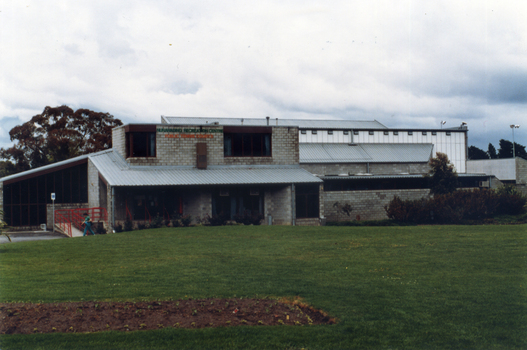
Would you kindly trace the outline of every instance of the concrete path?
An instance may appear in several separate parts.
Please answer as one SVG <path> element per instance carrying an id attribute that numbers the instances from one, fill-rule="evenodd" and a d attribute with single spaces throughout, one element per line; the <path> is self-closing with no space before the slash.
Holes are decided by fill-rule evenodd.
<path id="1" fill-rule="evenodd" d="M 54 233 L 51 231 L 22 231 L 20 232 L 13 232 L 9 233 L 12 242 L 34 241 L 37 240 L 46 240 L 66 238 L 68 237 L 64 235 L 59 233 Z M 4 236 L 0 236 L 0 244 L 10 243 L 9 242 L 8 238 Z"/>

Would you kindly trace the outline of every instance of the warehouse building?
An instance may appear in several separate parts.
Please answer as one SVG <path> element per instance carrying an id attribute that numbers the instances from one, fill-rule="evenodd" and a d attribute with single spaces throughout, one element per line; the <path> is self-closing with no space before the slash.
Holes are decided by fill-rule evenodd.
<path id="1" fill-rule="evenodd" d="M 8 225 L 22 228 L 53 224 L 53 207 L 58 211 L 92 208 L 101 208 L 107 214 L 104 219 L 110 227 L 129 219 L 138 222 L 147 222 L 157 215 L 167 218 L 175 214 L 191 216 L 197 220 L 222 214 L 232 218 L 236 215 L 259 215 L 263 217 L 262 224 L 281 225 L 321 225 L 327 220 L 366 220 L 387 218 L 383 207 L 396 195 L 402 198 L 417 199 L 430 194 L 423 176 L 429 171 L 428 161 L 438 152 L 446 153 L 455 165 L 463 187 L 490 186 L 489 177 L 484 174 L 467 174 L 467 126 L 447 129 L 391 129 L 376 121 L 356 121 L 187 118 L 162 116 L 160 124 L 130 124 L 113 129 L 113 149 L 82 156 L 0 179 L 2 187 L 2 205 Z M 51 201 L 51 192 L 56 194 L 55 200 Z"/>

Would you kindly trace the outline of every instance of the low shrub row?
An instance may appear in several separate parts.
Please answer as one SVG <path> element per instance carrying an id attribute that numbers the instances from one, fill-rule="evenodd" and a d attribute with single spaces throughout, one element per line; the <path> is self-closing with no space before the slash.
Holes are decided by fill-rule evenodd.
<path id="1" fill-rule="evenodd" d="M 525 213 L 527 198 L 516 191 L 514 187 L 510 186 L 506 186 L 497 190 L 488 189 L 468 190 L 459 190 L 451 193 L 436 195 L 432 198 L 425 198 L 417 200 L 403 200 L 396 196 L 385 208 L 389 219 L 399 222 L 422 224 L 429 224 L 433 223 L 446 224 L 459 224 L 465 222 L 493 222 L 492 218 L 499 215 L 517 215 Z"/>

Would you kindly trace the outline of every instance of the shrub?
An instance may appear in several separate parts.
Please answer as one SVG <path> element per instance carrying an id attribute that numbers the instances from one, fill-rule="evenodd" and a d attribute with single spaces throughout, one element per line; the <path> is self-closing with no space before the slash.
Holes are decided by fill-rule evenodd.
<path id="1" fill-rule="evenodd" d="M 213 215 L 213 216 L 208 218 L 208 224 L 211 226 L 221 226 L 226 225 L 227 221 L 229 220 L 229 216 L 223 213 L 221 213 L 217 215 Z"/>
<path id="2" fill-rule="evenodd" d="M 123 230 L 122 225 L 120 224 L 116 224 L 114 227 L 114 231 L 117 233 L 122 232 Z"/>
<path id="3" fill-rule="evenodd" d="M 150 224 L 150 228 L 158 228 L 162 227 L 163 223 L 163 219 L 158 213 L 152 220 Z"/>
<path id="4" fill-rule="evenodd" d="M 123 230 L 126 231 L 132 231 L 134 229 L 134 225 L 132 220 L 127 216 L 127 217 L 124 223 Z"/>
<path id="5" fill-rule="evenodd" d="M 106 234 L 107 232 L 108 231 L 104 228 L 104 224 L 101 222 L 99 222 L 95 224 L 95 228 L 94 232 L 97 234 Z"/>
<path id="6" fill-rule="evenodd" d="M 261 214 L 252 214 L 248 212 L 243 213 L 245 214 L 239 214 L 234 216 L 234 220 L 238 223 L 242 223 L 245 225 L 260 225 L 262 220 L 263 220 L 263 215 Z"/>
<path id="7" fill-rule="evenodd" d="M 398 197 L 394 196 L 394 198 L 385 209 L 389 219 L 402 222 L 422 224 L 429 223 L 454 224 L 473 222 L 490 222 L 490 219 L 499 214 L 517 215 L 525 212 L 526 198 L 517 193 L 512 193 L 507 189 L 499 191 L 484 189 L 476 190 L 462 190 L 444 194 L 436 194 L 432 199 L 402 200 Z"/>
<path id="8" fill-rule="evenodd" d="M 192 221 L 192 216 L 188 215 L 184 215 L 186 216 L 182 216 L 180 220 L 183 226 L 187 227 L 190 226 L 190 225 Z"/>

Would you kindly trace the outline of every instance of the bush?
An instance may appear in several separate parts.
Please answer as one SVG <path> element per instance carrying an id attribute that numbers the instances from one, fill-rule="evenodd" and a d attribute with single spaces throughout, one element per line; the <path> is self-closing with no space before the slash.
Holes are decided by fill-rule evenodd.
<path id="1" fill-rule="evenodd" d="M 120 224 L 116 224 L 114 227 L 114 231 L 117 233 L 122 232 L 123 230 L 122 225 Z"/>
<path id="2" fill-rule="evenodd" d="M 188 215 L 184 215 L 186 216 L 182 216 L 180 220 L 183 226 L 186 227 L 190 226 L 190 225 L 192 221 L 192 216 Z"/>
<path id="3" fill-rule="evenodd" d="M 518 215 L 525 212 L 525 206 L 527 199 L 519 194 L 508 189 L 495 191 L 487 189 L 481 189 L 477 190 L 462 190 L 451 193 L 443 194 L 437 194 L 431 199 L 407 200 L 402 200 L 398 197 L 394 196 L 394 198 L 385 209 L 389 219 L 400 222 L 420 224 L 433 223 L 450 224 L 490 222 L 493 217 L 500 214 Z"/>
<path id="4" fill-rule="evenodd" d="M 97 234 L 106 234 L 107 232 L 108 231 L 104 228 L 104 224 L 101 222 L 99 222 L 95 224 L 95 227 L 94 232 Z"/>
<path id="5" fill-rule="evenodd" d="M 242 223 L 245 225 L 260 225 L 262 220 L 264 218 L 262 214 L 252 214 L 247 212 L 243 214 L 239 214 L 234 216 L 234 220 L 238 223 Z"/>
<path id="6" fill-rule="evenodd" d="M 213 215 L 213 216 L 208 218 L 208 224 L 211 226 L 221 226 L 226 225 L 227 221 L 229 220 L 229 216 L 223 213 L 221 213 L 217 215 Z"/>
<path id="7" fill-rule="evenodd" d="M 150 224 L 150 228 L 158 228 L 162 227 L 163 223 L 163 219 L 158 213 L 152 220 Z"/>
<path id="8" fill-rule="evenodd" d="M 123 230 L 124 231 L 132 231 L 134 229 L 134 225 L 132 219 L 131 221 L 129 217 L 127 217 L 124 223 Z"/>

